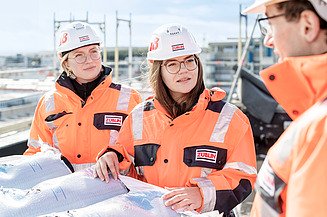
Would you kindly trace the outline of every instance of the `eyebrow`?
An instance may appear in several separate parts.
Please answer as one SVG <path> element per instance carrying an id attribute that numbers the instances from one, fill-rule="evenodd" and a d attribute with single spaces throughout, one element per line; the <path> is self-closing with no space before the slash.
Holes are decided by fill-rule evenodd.
<path id="1" fill-rule="evenodd" d="M 176 61 L 176 60 L 179 61 L 176 59 L 168 59 L 170 60 L 166 60 L 165 62 Z M 185 60 L 195 55 L 188 55 L 190 56 L 186 56 L 183 60 Z"/>
<path id="2" fill-rule="evenodd" d="M 80 51 L 76 51 L 72 53 L 73 55 L 78 54 L 83 54 L 86 52 Z M 89 52 L 95 49 L 98 49 L 98 47 L 94 47 L 92 48 L 91 48 L 87 51 Z"/>

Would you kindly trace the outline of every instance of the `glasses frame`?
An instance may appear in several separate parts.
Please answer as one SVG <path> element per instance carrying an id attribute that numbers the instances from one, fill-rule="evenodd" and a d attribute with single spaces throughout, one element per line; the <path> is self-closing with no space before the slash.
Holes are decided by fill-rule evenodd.
<path id="1" fill-rule="evenodd" d="M 161 65 L 162 66 L 164 66 L 168 73 L 173 74 L 178 74 L 181 69 L 181 64 L 183 63 L 185 68 L 189 71 L 195 70 L 198 66 L 198 62 L 197 58 L 193 55 L 189 57 L 182 61 L 174 60 L 167 62 Z M 167 65 L 170 62 L 172 62 L 175 61 L 179 63 L 179 68 L 177 72 L 173 73 L 168 70 Z M 196 62 L 196 67 L 192 69 L 190 69 L 186 66 L 185 61 L 186 61 L 191 58 L 194 58 L 195 64 Z"/>
<path id="2" fill-rule="evenodd" d="M 263 21 L 273 19 L 279 17 L 284 16 L 287 14 L 283 13 L 281 14 L 280 14 L 268 17 L 262 18 L 260 18 L 257 20 L 259 25 L 260 31 L 263 36 L 266 36 L 268 33 L 268 29 L 265 27 L 264 26 L 262 23 Z M 269 22 L 268 25 L 270 26 Z"/>
<path id="3" fill-rule="evenodd" d="M 66 59 L 74 59 L 77 64 L 84 64 L 87 60 L 87 59 L 89 55 L 92 60 L 97 60 L 101 59 L 101 55 L 102 51 L 100 49 L 96 49 L 96 50 L 99 55 L 99 56 L 98 58 L 94 58 L 92 57 L 92 53 L 89 52 L 87 55 L 84 55 L 84 61 L 80 62 L 79 63 L 76 59 L 76 56 L 72 58 L 67 57 L 69 58 Z"/>

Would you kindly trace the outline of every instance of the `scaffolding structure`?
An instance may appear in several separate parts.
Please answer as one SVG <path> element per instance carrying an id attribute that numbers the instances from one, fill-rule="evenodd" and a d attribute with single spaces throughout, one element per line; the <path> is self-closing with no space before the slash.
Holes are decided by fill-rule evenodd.
<path id="1" fill-rule="evenodd" d="M 129 81 L 131 81 L 132 75 L 132 36 L 131 17 L 131 13 L 128 15 L 130 15 L 130 19 L 122 19 L 118 18 L 118 11 L 116 11 L 116 41 L 115 48 L 114 63 L 115 61 L 114 76 L 115 80 L 118 81 L 119 77 L 119 57 L 118 38 L 118 32 L 119 22 L 127 22 L 129 26 L 129 40 L 128 59 L 128 75 Z"/>

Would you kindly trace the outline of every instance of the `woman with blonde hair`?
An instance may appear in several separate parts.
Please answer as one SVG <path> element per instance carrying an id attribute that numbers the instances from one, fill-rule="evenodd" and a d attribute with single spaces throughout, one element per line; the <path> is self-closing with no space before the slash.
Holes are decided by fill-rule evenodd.
<path id="1" fill-rule="evenodd" d="M 82 22 L 74 22 L 62 27 L 60 34 L 60 42 L 57 48 L 58 55 L 61 65 L 62 72 L 56 81 L 54 90 L 47 93 L 40 99 L 36 109 L 30 132 L 30 137 L 28 141 L 28 148 L 24 154 L 29 155 L 41 151 L 41 146 L 46 147 L 52 147 L 58 150 L 73 166 L 74 170 L 79 170 L 94 164 L 98 153 L 101 150 L 109 144 L 114 144 L 121 126 L 126 117 L 135 105 L 141 102 L 141 97 L 135 90 L 112 82 L 111 73 L 112 69 L 101 64 L 101 50 L 100 48 L 101 40 L 89 24 Z"/>

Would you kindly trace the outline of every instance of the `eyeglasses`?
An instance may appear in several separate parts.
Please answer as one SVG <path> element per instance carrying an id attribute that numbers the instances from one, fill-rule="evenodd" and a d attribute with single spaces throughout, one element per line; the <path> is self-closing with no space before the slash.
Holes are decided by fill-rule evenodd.
<path id="1" fill-rule="evenodd" d="M 176 74 L 180 71 L 181 67 L 182 62 L 183 63 L 186 69 L 190 71 L 191 71 L 197 68 L 198 62 L 197 64 L 197 59 L 193 56 L 188 58 L 183 61 L 179 61 L 175 60 L 171 61 L 168 61 L 161 66 L 165 66 L 166 70 L 171 74 Z"/>
<path id="2" fill-rule="evenodd" d="M 271 27 L 271 25 L 269 23 L 269 19 L 271 19 L 283 16 L 286 14 L 284 13 L 285 14 L 281 14 L 269 17 L 262 18 L 258 19 L 258 23 L 259 23 L 260 30 L 263 36 L 265 36 L 270 33 L 272 32 Z"/>
<path id="3" fill-rule="evenodd" d="M 86 55 L 81 53 L 77 53 L 75 57 L 71 58 L 67 58 L 69 59 L 73 59 L 77 62 L 75 63 L 81 64 L 85 63 L 87 59 L 88 55 Z M 99 60 L 101 57 L 101 51 L 97 49 L 95 49 L 90 51 L 89 55 L 92 60 Z"/>

